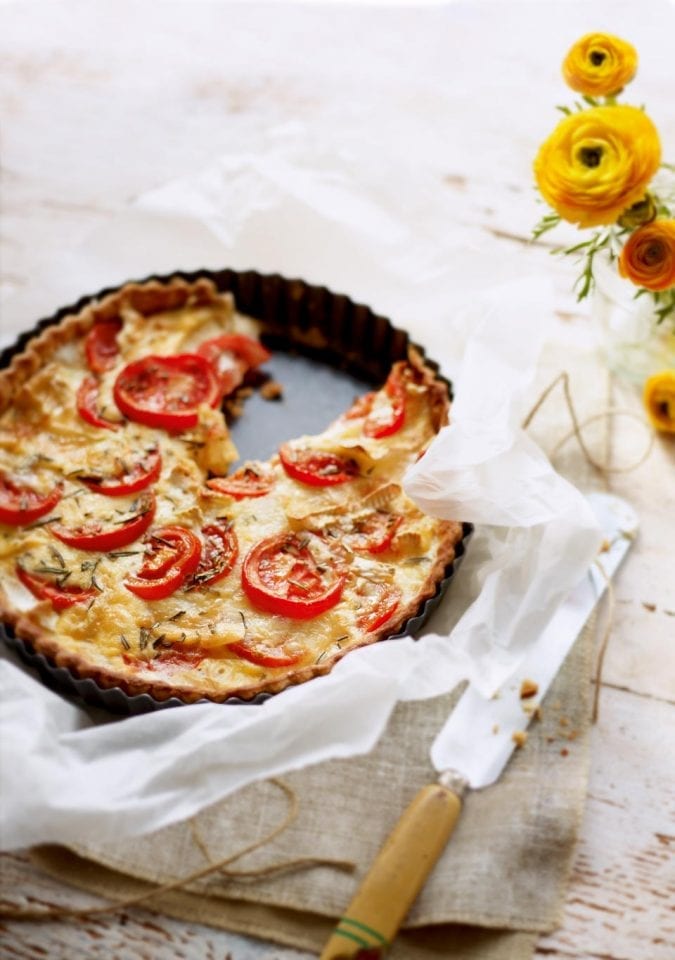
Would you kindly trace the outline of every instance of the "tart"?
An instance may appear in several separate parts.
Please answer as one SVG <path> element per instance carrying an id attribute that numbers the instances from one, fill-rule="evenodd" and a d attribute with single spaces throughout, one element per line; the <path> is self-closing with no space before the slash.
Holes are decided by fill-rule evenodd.
<path id="1" fill-rule="evenodd" d="M 405 496 L 400 482 L 408 466 L 419 458 L 448 417 L 448 388 L 414 349 L 393 365 L 383 386 L 364 395 L 318 435 L 279 439 L 278 452 L 268 460 L 240 463 L 222 408 L 244 381 L 270 357 L 259 339 L 260 323 L 237 312 L 233 297 L 207 279 L 176 279 L 125 285 L 41 331 L 0 373 L 0 617 L 36 651 L 80 678 L 91 678 L 102 688 L 119 687 L 130 696 L 146 693 L 156 700 L 249 699 L 324 675 L 349 651 L 395 634 L 437 590 L 463 536 L 462 524 L 427 517 Z"/>

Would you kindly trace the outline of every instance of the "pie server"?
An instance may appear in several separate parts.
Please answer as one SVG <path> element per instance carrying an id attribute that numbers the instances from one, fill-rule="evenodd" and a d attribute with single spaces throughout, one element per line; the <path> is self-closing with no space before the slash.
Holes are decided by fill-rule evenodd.
<path id="1" fill-rule="evenodd" d="M 579 634 L 625 556 L 637 531 L 637 518 L 631 507 L 619 498 L 605 494 L 593 494 L 588 497 L 605 535 L 603 550 L 581 582 L 558 609 L 545 630 L 512 677 L 503 684 L 498 697 L 487 699 L 469 685 L 431 747 L 431 760 L 440 774 L 438 781 L 421 789 L 398 821 L 320 956 L 320 960 L 346 960 L 352 958 L 375 960 L 386 951 L 431 870 L 442 853 L 459 817 L 465 790 L 487 788 L 499 778 L 516 745 L 513 735 L 525 730 L 534 710 L 524 711 L 520 684 L 525 677 L 537 683 L 537 695 L 527 702 L 534 706 L 543 698 Z"/>

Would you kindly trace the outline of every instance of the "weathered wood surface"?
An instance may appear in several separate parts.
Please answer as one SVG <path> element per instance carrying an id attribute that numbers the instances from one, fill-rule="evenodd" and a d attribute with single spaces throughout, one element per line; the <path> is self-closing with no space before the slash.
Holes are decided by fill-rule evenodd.
<path id="1" fill-rule="evenodd" d="M 360 13 L 360 36 L 371 37 L 365 57 L 355 40 L 352 10 L 251 11 L 234 47 L 229 41 L 228 23 L 241 17 L 222 4 L 20 3 L 0 5 L 3 217 L 0 285 L 3 307 L 11 315 L 9 296 L 18 292 L 37 312 L 57 305 L 40 299 L 39 281 L 61 247 L 72 246 L 142 191 L 202 166 L 232 146 L 257 148 L 270 128 L 299 120 L 320 134 L 338 123 L 364 130 L 370 116 L 384 116 L 388 84 L 400 68 L 410 72 L 410 93 L 389 106 L 398 119 L 383 127 L 383 143 L 398 125 L 411 140 L 411 153 L 437 151 L 440 188 L 452 192 L 458 223 L 482 232 L 481 255 L 487 258 L 520 252 L 524 272 L 546 271 L 556 283 L 556 337 L 577 348 L 588 340 L 588 318 L 570 294 L 573 267 L 550 258 L 548 246 L 528 247 L 526 237 L 538 213 L 529 184 L 529 160 L 551 122 L 551 106 L 565 97 L 556 73 L 561 51 L 580 33 L 602 24 L 632 39 L 642 51 L 644 77 L 638 93 L 660 126 L 666 154 L 675 156 L 675 123 L 671 108 L 672 58 L 661 16 L 643 17 L 630 5 L 536 4 L 458 7 L 448 10 L 447 35 L 427 50 L 416 50 L 414 11 Z M 541 939 L 536 956 L 588 960 L 667 960 L 675 943 L 673 853 L 672 745 L 675 731 L 673 660 L 675 601 L 672 583 L 675 450 L 662 441 L 637 473 L 614 476 L 611 488 L 631 500 L 641 516 L 642 535 L 616 585 L 615 626 L 605 665 L 600 721 L 594 731 L 589 795 L 561 930 Z M 0 949 L 2 958 L 123 958 L 127 960 L 305 960 L 307 955 L 139 911 L 75 924 L 4 925 Z M 84 905 L 94 900 L 57 884 L 34 869 L 22 854 L 2 858 L 2 888 L 14 901 Z M 457 90 L 444 82 L 443 55 L 461 59 L 465 83 Z M 547 357 L 539 378 L 543 387 L 565 364 L 559 353 Z M 561 454 L 560 463 L 574 475 L 584 466 L 570 444 Z M 640 410 L 634 392 L 613 386 L 621 405 Z M 303 58 L 283 53 L 283 37 L 303 50 Z M 598 382 L 596 408 L 606 402 L 608 386 Z M 518 42 L 499 40 L 506 30 Z"/>

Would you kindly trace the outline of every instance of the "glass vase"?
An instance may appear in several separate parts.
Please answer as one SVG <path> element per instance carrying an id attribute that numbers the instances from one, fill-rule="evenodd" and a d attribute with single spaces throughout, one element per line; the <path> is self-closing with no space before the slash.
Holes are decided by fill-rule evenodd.
<path id="1" fill-rule="evenodd" d="M 599 348 L 609 368 L 623 379 L 640 385 L 651 375 L 661 370 L 675 368 L 675 314 L 658 323 L 653 296 L 645 294 L 635 299 L 636 287 L 618 274 L 617 260 L 597 257 L 594 266 L 595 285 L 593 293 L 592 308 Z"/>

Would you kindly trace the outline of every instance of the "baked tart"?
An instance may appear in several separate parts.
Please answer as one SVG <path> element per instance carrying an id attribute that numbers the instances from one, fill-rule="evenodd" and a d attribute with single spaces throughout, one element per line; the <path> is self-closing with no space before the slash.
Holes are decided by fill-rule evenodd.
<path id="1" fill-rule="evenodd" d="M 463 538 L 462 524 L 426 517 L 401 490 L 402 475 L 423 453 L 448 416 L 448 387 L 414 349 L 393 365 L 382 387 L 361 396 L 318 435 L 281 438 L 272 458 L 240 463 L 222 407 L 270 358 L 260 340 L 261 324 L 237 311 L 233 297 L 205 277 L 126 285 L 66 316 L 28 341 L 0 374 L 0 617 L 37 652 L 79 678 L 91 678 L 101 688 L 121 688 L 127 695 L 148 694 L 156 701 L 250 699 L 326 673 L 349 651 L 397 633 L 436 591 Z"/>

